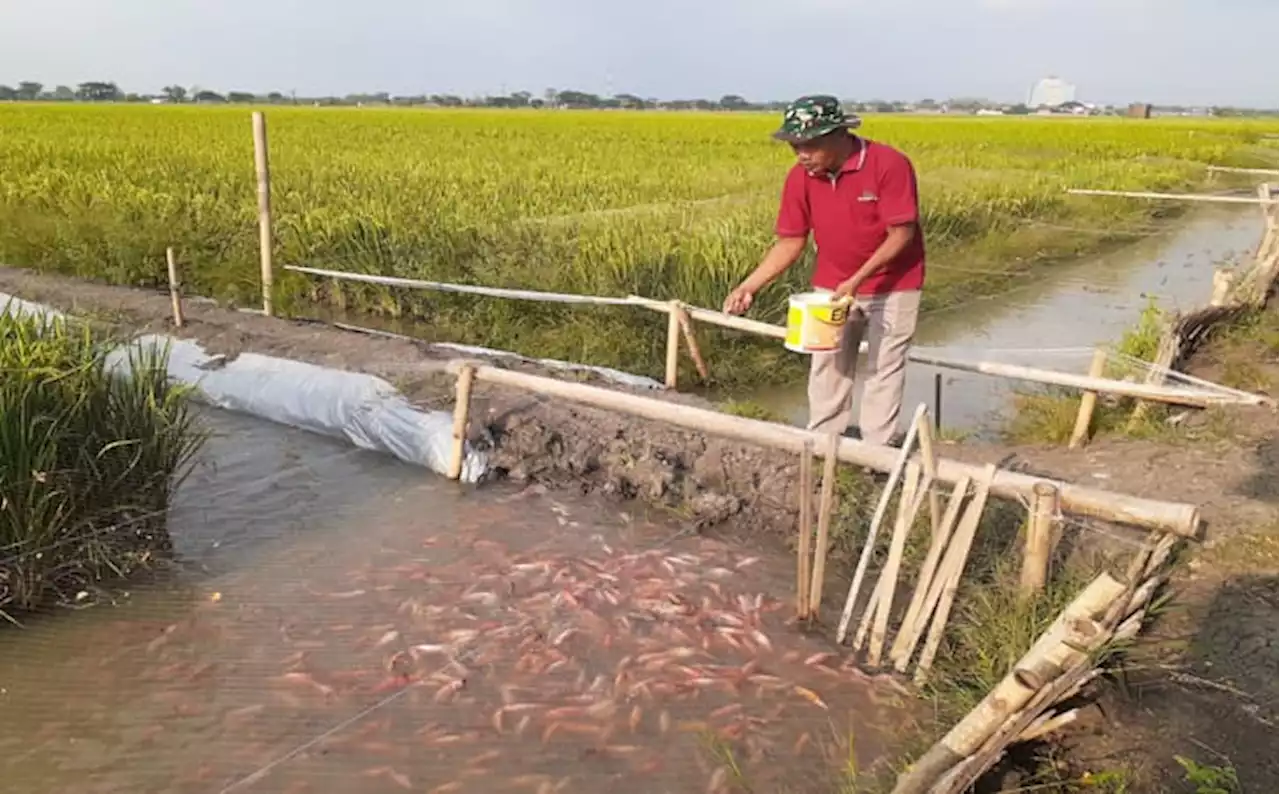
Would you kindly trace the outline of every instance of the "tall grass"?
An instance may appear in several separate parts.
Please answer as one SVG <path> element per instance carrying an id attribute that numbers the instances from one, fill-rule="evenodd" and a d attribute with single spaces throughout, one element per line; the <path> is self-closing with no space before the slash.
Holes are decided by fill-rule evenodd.
<path id="1" fill-rule="evenodd" d="M 271 108 L 269 112 L 277 262 L 409 277 L 609 295 L 641 294 L 716 307 L 768 246 L 789 151 L 768 138 L 776 117 L 752 114 L 531 112 L 527 111 Z M 239 108 L 25 105 L 0 105 L 0 261 L 123 284 L 161 286 L 165 245 L 177 246 L 184 262 L 184 281 L 199 294 L 251 304 L 258 290 L 252 150 L 247 110 Z M 866 135 L 900 147 L 912 157 L 920 174 L 923 219 L 933 262 L 924 310 L 1007 287 L 1008 276 L 1056 254 L 1077 253 L 1144 223 L 1162 210 L 1147 203 L 1067 198 L 1067 187 L 1179 189 L 1201 181 L 1204 163 L 1256 164 L 1268 156 L 1254 148 L 1266 122 L 871 117 L 863 125 Z M 344 304 L 392 317 L 415 316 L 437 337 L 650 372 L 662 371 L 661 318 L 625 308 L 587 309 L 347 286 Z M 716 379 L 787 377 L 774 344 L 732 335 L 708 335 Z M 316 298 L 337 300 L 327 284 L 294 274 L 278 275 L 279 303 L 285 310 L 304 311 Z M 757 302 L 756 317 L 781 320 L 786 295 L 803 284 L 806 268 L 798 268 Z M 1041 224 L 1087 228 L 1086 234 L 1057 232 Z"/>
<path id="2" fill-rule="evenodd" d="M 0 309 L 0 617 L 70 599 L 97 580 L 123 577 L 169 547 L 165 513 L 171 495 L 204 437 L 195 424 L 184 389 L 172 387 L 166 379 L 166 350 L 145 349 L 130 360 L 132 374 L 118 376 L 107 370 L 104 347 L 88 328 L 33 315 L 15 316 Z"/>

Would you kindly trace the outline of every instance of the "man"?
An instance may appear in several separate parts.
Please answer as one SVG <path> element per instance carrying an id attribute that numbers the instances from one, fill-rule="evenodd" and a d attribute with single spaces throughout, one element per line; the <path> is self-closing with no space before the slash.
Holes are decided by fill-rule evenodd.
<path id="1" fill-rule="evenodd" d="M 790 143 L 798 160 L 785 179 L 776 227 L 777 240 L 751 275 L 727 296 L 723 310 L 737 315 L 749 309 L 755 295 L 799 259 L 812 232 L 818 256 L 811 283 L 815 289 L 853 297 L 854 303 L 838 351 L 813 354 L 808 386 L 809 429 L 825 433 L 845 434 L 851 422 L 854 382 L 859 347 L 865 335 L 867 343 L 867 369 L 859 420 L 862 439 L 872 444 L 892 444 L 901 409 L 907 353 L 913 340 L 925 271 L 925 246 L 920 226 L 915 171 L 908 158 L 891 147 L 854 135 L 860 119 L 844 112 L 835 96 L 815 95 L 799 98 L 786 108 L 781 128 L 772 137 Z"/>

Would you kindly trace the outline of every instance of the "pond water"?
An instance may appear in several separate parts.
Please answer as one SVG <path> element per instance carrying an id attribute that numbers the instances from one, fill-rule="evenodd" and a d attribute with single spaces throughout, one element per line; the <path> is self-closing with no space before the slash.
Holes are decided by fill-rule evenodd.
<path id="1" fill-rule="evenodd" d="M 0 773 L 8 790 L 30 792 L 598 792 L 608 787 L 637 792 L 706 792 L 746 782 L 758 790 L 827 791 L 835 770 L 852 759 L 865 767 L 881 756 L 904 715 L 899 692 L 858 672 L 828 639 L 791 626 L 794 562 L 695 534 L 662 518 L 622 513 L 604 501 L 556 499 L 536 489 L 469 488 L 337 441 L 213 411 L 204 416 L 216 433 L 179 495 L 170 520 L 178 563 L 170 575 L 86 610 L 56 613 L 0 633 Z"/>

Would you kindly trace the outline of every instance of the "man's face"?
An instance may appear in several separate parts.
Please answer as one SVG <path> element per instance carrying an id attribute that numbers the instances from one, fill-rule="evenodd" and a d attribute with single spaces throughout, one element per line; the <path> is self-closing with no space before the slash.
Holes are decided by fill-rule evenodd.
<path id="1" fill-rule="evenodd" d="M 843 163 L 842 159 L 846 154 L 843 138 L 848 136 L 841 129 L 810 141 L 791 144 L 799 164 L 811 175 L 825 174 L 838 170 Z"/>

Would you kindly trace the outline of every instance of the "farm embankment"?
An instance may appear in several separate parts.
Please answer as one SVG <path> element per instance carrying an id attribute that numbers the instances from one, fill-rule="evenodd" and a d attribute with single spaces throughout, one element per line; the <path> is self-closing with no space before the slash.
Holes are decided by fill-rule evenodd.
<path id="1" fill-rule="evenodd" d="M 767 136 L 776 118 L 748 114 L 268 109 L 277 262 L 433 280 L 616 296 L 636 294 L 712 307 L 750 270 L 770 240 L 777 196 L 790 153 Z M 248 115 L 245 109 L 13 105 L 0 106 L 0 262 L 117 284 L 150 288 L 164 283 L 164 247 L 176 248 L 189 292 L 250 306 L 258 300 L 256 205 Z M 862 132 L 910 153 L 918 168 L 931 267 L 924 312 L 1007 289 L 1043 266 L 1143 234 L 1178 210 L 1168 204 L 1067 198 L 1068 186 L 1177 191 L 1202 185 L 1205 163 L 1265 165 L 1271 153 L 1257 145 L 1265 122 L 868 117 Z M 277 304 L 288 314 L 351 311 L 419 321 L 414 330 L 434 338 L 655 374 L 662 371 L 662 319 L 633 309 L 566 307 L 328 283 L 277 271 Z M 713 376 L 722 386 L 788 380 L 800 365 L 771 342 L 701 330 Z M 786 297 L 803 283 L 800 267 L 759 299 L 752 315 L 774 323 L 782 318 Z"/>

